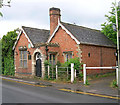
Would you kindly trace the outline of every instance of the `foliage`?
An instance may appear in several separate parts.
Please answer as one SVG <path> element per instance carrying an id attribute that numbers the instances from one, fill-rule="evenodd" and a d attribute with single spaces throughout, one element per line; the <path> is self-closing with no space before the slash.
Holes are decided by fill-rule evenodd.
<path id="1" fill-rule="evenodd" d="M 65 66 L 70 67 L 71 67 L 71 63 L 74 63 L 74 69 L 78 70 L 82 69 L 82 62 L 81 64 L 78 57 L 74 58 L 72 58 L 66 62 L 65 61 Z"/>
<path id="2" fill-rule="evenodd" d="M 88 79 L 86 79 L 86 83 L 85 84 L 86 86 L 91 84 L 89 83 Z"/>
<path id="3" fill-rule="evenodd" d="M 14 75 L 14 51 L 12 49 L 17 37 L 17 35 L 16 30 L 12 31 L 11 31 L 6 34 L 8 35 L 4 35 L 2 39 L 2 73 L 5 75 Z"/>
<path id="4" fill-rule="evenodd" d="M 101 32 L 105 35 L 116 44 L 117 42 L 117 38 L 116 31 L 113 30 L 113 24 L 116 24 L 115 11 L 115 3 L 112 3 L 112 5 L 111 9 L 113 9 L 108 13 L 111 15 L 105 15 L 106 19 L 107 17 L 107 22 L 106 22 L 103 24 L 101 24 L 102 28 Z M 120 26 L 120 17 L 119 19 L 120 15 L 120 11 L 118 11 L 119 9 L 117 6 L 118 20 L 119 25 L 117 26 Z"/>
<path id="5" fill-rule="evenodd" d="M 0 16 L 3 17 L 3 15 L 0 11 Z"/>
<path id="6" fill-rule="evenodd" d="M 10 75 L 14 76 L 15 71 L 14 68 L 14 59 L 11 57 L 4 57 L 4 62 L 5 60 L 4 65 L 4 75 Z"/>
<path id="7" fill-rule="evenodd" d="M 59 62 L 58 60 L 56 65 L 59 67 L 61 66 L 60 60 Z"/>
<path id="8" fill-rule="evenodd" d="M 55 66 L 54 64 L 53 66 L 50 64 L 48 60 L 47 59 L 44 63 L 46 71 L 45 69 L 45 79 L 50 80 L 54 80 L 56 77 L 56 66 L 57 64 L 58 68 L 58 81 L 69 81 L 70 80 L 71 68 L 71 63 L 74 63 L 74 69 L 76 69 L 76 71 L 78 74 L 78 79 L 79 77 L 81 81 L 83 77 L 82 71 L 81 73 L 80 71 L 82 68 L 82 63 L 80 63 L 79 58 L 74 58 L 72 59 L 71 59 L 68 61 L 64 63 L 60 63 L 59 60 Z M 48 78 L 48 67 L 47 69 L 48 64 L 50 68 L 49 71 L 50 69 L 49 73 L 50 73 Z"/>
<path id="9" fill-rule="evenodd" d="M 5 3 L 2 2 L 6 0 L 0 0 L 0 8 L 3 8 L 1 7 L 6 6 L 10 7 L 10 4 L 11 0 L 7 0 L 7 3 L 3 4 Z M 0 16 L 3 17 L 2 11 L 1 13 L 0 11 Z"/>
<path id="10" fill-rule="evenodd" d="M 79 80 L 82 80 L 83 78 L 83 73 L 80 73 L 78 76 Z"/>
<path id="11" fill-rule="evenodd" d="M 113 80 L 111 84 L 111 87 L 116 88 L 118 88 L 117 81 L 115 80 Z"/>
<path id="12" fill-rule="evenodd" d="M 45 67 L 49 65 L 50 65 L 49 60 L 45 60 L 44 63 Z"/>

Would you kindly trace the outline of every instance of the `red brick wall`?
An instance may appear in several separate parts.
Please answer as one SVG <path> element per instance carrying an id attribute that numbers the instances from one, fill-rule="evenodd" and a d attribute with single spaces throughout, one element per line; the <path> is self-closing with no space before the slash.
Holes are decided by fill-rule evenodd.
<path id="1" fill-rule="evenodd" d="M 21 35 L 17 44 L 15 48 L 15 52 L 19 53 L 17 54 L 19 55 L 15 55 L 15 60 L 16 72 L 20 72 L 18 73 L 16 73 L 16 75 L 27 76 L 32 75 L 32 58 L 33 52 L 34 52 L 36 48 L 28 48 L 28 44 L 29 44 L 28 40 L 25 36 L 23 32 L 22 35 Z M 19 46 L 26 46 L 27 47 L 27 51 L 29 51 L 31 56 L 31 60 L 28 60 L 28 58 L 27 59 L 27 68 L 20 68 L 20 57 Z M 43 47 L 38 48 L 41 50 L 44 55 L 45 53 L 45 48 Z M 27 58 L 28 56 L 27 54 Z M 24 73 L 26 74 L 23 74 Z"/>
<path id="2" fill-rule="evenodd" d="M 103 47 L 88 45 L 80 45 L 80 47 L 82 51 L 82 62 L 86 64 L 86 65 L 90 67 L 91 66 L 95 67 L 99 66 L 97 67 L 105 66 L 103 67 L 108 66 L 108 67 L 111 66 L 115 66 L 116 64 L 116 58 L 114 54 L 115 51 L 116 53 L 116 49 L 107 47 Z M 102 73 L 106 72 L 110 72 L 110 70 L 88 70 L 87 69 L 88 73 L 92 74 L 90 73 L 94 74 L 95 72 L 99 73 L 103 72 Z M 88 53 L 90 53 L 90 57 L 88 57 Z"/>
<path id="3" fill-rule="evenodd" d="M 54 37 L 51 41 L 51 43 L 59 43 L 60 46 L 57 50 L 53 48 L 49 48 L 49 51 L 58 51 L 59 53 L 58 60 L 62 63 L 64 63 L 64 59 L 63 52 L 68 51 L 73 51 L 73 57 L 76 57 L 77 55 L 77 45 L 75 41 L 60 27 L 58 31 L 57 31 L 55 36 Z"/>

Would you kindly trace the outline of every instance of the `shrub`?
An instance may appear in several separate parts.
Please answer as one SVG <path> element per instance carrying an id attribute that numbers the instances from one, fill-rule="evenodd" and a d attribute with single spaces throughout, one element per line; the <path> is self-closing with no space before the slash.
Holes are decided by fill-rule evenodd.
<path id="1" fill-rule="evenodd" d="M 69 61 L 65 62 L 65 65 L 69 67 L 71 66 L 71 63 L 74 63 L 74 69 L 78 70 L 82 69 L 82 62 L 81 64 L 78 57 L 74 58 L 71 58 Z"/>
<path id="2" fill-rule="evenodd" d="M 15 72 L 14 66 L 14 62 L 13 58 L 9 57 L 4 57 L 4 75 L 10 75 L 14 76 Z"/>
<path id="3" fill-rule="evenodd" d="M 113 80 L 111 84 L 111 87 L 116 88 L 118 88 L 117 81 L 115 80 Z"/>
<path id="4" fill-rule="evenodd" d="M 86 83 L 85 84 L 86 86 L 91 84 L 89 83 L 88 79 L 86 79 Z"/>

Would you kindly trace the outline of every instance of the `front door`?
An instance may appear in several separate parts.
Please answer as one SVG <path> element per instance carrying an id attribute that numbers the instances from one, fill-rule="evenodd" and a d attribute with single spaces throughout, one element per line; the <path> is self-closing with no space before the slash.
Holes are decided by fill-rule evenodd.
<path id="1" fill-rule="evenodd" d="M 42 68 L 40 56 L 38 53 L 36 61 L 36 76 L 41 77 L 42 75 Z"/>

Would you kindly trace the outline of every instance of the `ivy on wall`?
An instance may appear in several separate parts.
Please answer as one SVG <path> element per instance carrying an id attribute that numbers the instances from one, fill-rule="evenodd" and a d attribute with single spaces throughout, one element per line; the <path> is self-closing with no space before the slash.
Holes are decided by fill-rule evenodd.
<path id="1" fill-rule="evenodd" d="M 14 75 L 14 70 L 15 72 L 14 67 L 14 51 L 12 49 L 16 40 L 17 36 L 16 30 L 12 31 L 11 31 L 6 34 L 8 35 L 4 35 L 1 40 L 0 43 L 2 43 L 2 74 L 7 75 Z"/>

